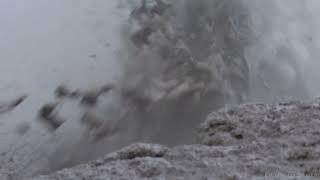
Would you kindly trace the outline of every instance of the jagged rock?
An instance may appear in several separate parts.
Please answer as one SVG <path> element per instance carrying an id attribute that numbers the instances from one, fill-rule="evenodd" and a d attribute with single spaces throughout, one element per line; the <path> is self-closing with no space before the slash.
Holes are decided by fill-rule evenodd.
<path id="1" fill-rule="evenodd" d="M 150 157 L 157 158 L 164 157 L 166 153 L 169 149 L 168 148 L 161 145 L 155 145 L 140 143 L 136 144 L 134 144 L 124 148 L 123 149 L 109 155 L 108 155 L 103 159 L 93 162 L 95 165 L 104 164 L 102 163 L 108 161 L 123 160 L 128 160 L 138 158 Z"/>

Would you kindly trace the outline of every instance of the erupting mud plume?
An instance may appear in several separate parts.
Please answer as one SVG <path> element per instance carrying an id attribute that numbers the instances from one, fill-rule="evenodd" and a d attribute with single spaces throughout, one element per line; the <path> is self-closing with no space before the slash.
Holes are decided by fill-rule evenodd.
<path id="1" fill-rule="evenodd" d="M 231 106 L 246 102 L 274 102 L 286 99 L 303 99 L 309 96 L 300 57 L 292 46 L 298 42 L 298 38 L 290 40 L 291 34 L 284 38 L 281 29 L 267 12 L 260 10 L 265 6 L 265 2 L 245 0 L 229 0 L 225 1 L 199 0 L 170 1 L 160 0 L 147 0 L 139 2 L 131 2 L 134 7 L 127 24 L 123 26 L 121 39 L 123 46 L 119 59 L 122 69 L 122 76 L 112 83 L 84 93 L 67 90 L 67 88 L 58 88 L 56 92 L 61 99 L 68 98 L 74 101 L 78 101 L 85 110 L 79 121 L 85 129 L 87 140 L 81 140 L 75 148 L 79 147 L 93 140 L 95 153 L 90 149 L 83 149 L 80 153 L 68 154 L 68 159 L 72 159 L 76 162 L 83 160 L 90 159 L 94 156 L 117 149 L 133 142 L 149 142 L 169 145 L 186 144 L 194 143 L 198 125 L 205 119 L 209 112 L 225 106 Z M 276 10 L 282 5 L 274 1 L 266 3 L 270 9 L 279 13 L 278 22 L 286 21 L 287 16 Z M 106 105 L 101 103 L 107 99 L 113 103 Z M 88 157 L 82 156 L 90 152 L 92 156 Z M 266 25 L 269 29 L 261 27 Z M 281 41 L 280 36 L 286 40 Z"/>

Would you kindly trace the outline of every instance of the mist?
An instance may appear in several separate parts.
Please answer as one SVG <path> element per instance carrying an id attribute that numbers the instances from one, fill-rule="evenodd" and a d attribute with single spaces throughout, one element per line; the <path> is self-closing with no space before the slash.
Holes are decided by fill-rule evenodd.
<path id="1" fill-rule="evenodd" d="M 283 55 L 288 58 L 288 63 L 295 67 L 297 71 L 301 74 L 303 84 L 299 85 L 305 87 L 306 94 L 310 97 L 314 97 L 318 96 L 319 88 L 314 77 L 318 76 L 317 70 L 319 66 L 317 50 L 318 48 L 318 34 L 316 31 L 319 21 L 319 16 L 316 9 L 319 7 L 319 3 L 315 1 L 290 1 L 290 3 L 283 1 L 272 1 L 264 2 L 257 1 L 249 3 L 253 12 L 254 23 L 254 27 L 259 35 L 259 38 L 254 46 L 252 51 L 256 58 L 253 61 L 265 58 L 277 64 L 281 60 L 274 56 L 277 48 L 282 48 Z M 285 79 L 280 82 L 285 84 L 289 77 L 290 70 L 283 70 L 283 76 L 287 76 L 287 79 Z M 286 93 L 290 94 L 290 89 Z M 281 79 L 281 76 L 276 78 Z M 281 66 L 281 62 L 280 64 L 277 66 Z"/>
<path id="2" fill-rule="evenodd" d="M 1 137 L 0 152 L 12 152 L 8 155 L 16 157 L 20 167 L 28 166 L 31 160 L 39 157 L 46 158 L 44 154 L 34 157 L 32 151 L 41 152 L 42 146 L 46 146 L 51 136 L 47 131 L 37 120 L 37 112 L 43 104 L 53 99 L 52 93 L 58 85 L 63 84 L 77 88 L 91 88 L 110 81 L 117 75 L 116 59 L 120 45 L 117 38 L 119 26 L 125 21 L 127 12 L 117 12 L 118 1 L 76 1 L 72 0 L 60 1 L 35 0 L 31 1 L 20 1 L 2 0 L 0 4 L 0 22 L 1 26 L 0 35 L 0 60 L 1 64 L 0 69 L 0 103 L 6 102 L 23 94 L 29 95 L 26 101 L 19 106 L 12 112 L 5 114 L 1 114 L 0 129 Z M 17 124 L 29 123 L 31 127 L 30 131 L 24 136 L 14 134 Z M 64 110 L 69 118 L 78 112 L 76 108 Z M 1 161 L 7 162 L 8 158 L 2 158 Z M 9 155 L 13 152 L 19 151 L 14 155 Z M 29 157 L 24 160 L 18 157 Z"/>
<path id="3" fill-rule="evenodd" d="M 165 45 L 173 49 L 177 45 L 168 41 L 160 33 L 151 38 L 150 43 L 142 48 L 135 45 L 130 38 L 138 28 L 130 16 L 131 10 L 140 7 L 139 1 L 67 0 L 35 0 L 24 2 L 13 0 L 1 0 L 0 5 L 0 21 L 1 25 L 0 36 L 0 78 L 1 100 L 7 100 L 22 94 L 28 94 L 28 99 L 12 113 L 1 115 L 1 124 L 0 131 L 7 136 L 0 144 L 0 150 L 5 151 L 17 148 L 17 164 L 13 165 L 21 173 L 37 174 L 46 173 L 88 161 L 134 142 L 160 143 L 172 146 L 179 144 L 190 144 L 196 142 L 192 137 L 197 127 L 211 111 L 230 105 L 255 102 L 264 103 L 272 103 L 291 100 L 306 100 L 320 96 L 320 85 L 318 81 L 320 64 L 319 59 L 320 37 L 318 33 L 320 26 L 320 3 L 315 0 L 304 1 L 294 0 L 279 1 L 275 0 L 229 0 L 221 3 L 210 0 L 189 0 L 172 2 L 175 12 L 166 16 L 164 25 L 159 26 L 174 37 L 180 37 L 179 30 L 180 26 L 191 32 L 196 31 L 197 19 L 203 15 L 214 19 L 220 5 L 228 9 L 226 17 L 234 17 L 245 14 L 247 30 L 237 29 L 240 35 L 244 35 L 245 43 L 241 40 L 236 46 L 230 47 L 218 35 L 224 35 L 227 26 L 217 24 L 212 26 L 222 26 L 213 34 L 204 34 L 213 39 L 217 38 L 214 51 L 208 47 L 204 39 L 199 38 L 192 42 L 185 43 L 192 57 L 205 61 L 222 52 L 237 47 L 246 63 L 231 68 L 222 63 L 226 67 L 223 71 L 233 71 L 241 74 L 241 79 L 233 84 L 234 80 L 225 80 L 221 74 L 217 73 L 215 81 L 220 83 L 214 91 L 215 95 L 202 96 L 207 100 L 193 103 L 196 96 L 181 98 L 178 91 L 168 95 L 169 101 L 163 97 L 164 90 L 151 85 L 154 79 L 158 80 L 163 74 L 162 68 L 167 65 L 162 51 L 157 51 Z M 38 110 L 44 103 L 54 101 L 53 92 L 57 86 L 64 84 L 75 89 L 93 89 L 111 83 L 117 83 L 118 89 L 108 95 L 102 97 L 102 102 L 97 108 L 83 108 L 73 101 L 63 101 L 63 105 L 59 110 L 59 115 L 68 120 L 57 131 L 48 133 L 45 128 L 35 120 Z M 121 122 L 120 133 L 106 137 L 98 142 L 93 142 L 84 135 L 86 130 L 78 123 L 83 114 L 89 112 L 102 120 L 117 119 L 124 112 L 129 112 L 130 118 Z M 149 98 L 151 106 L 147 111 L 139 111 L 137 107 L 131 108 L 121 93 L 123 89 L 135 87 L 138 93 Z M 26 121 L 32 123 L 32 130 L 22 137 L 11 133 L 17 124 Z M 191 11 L 193 6 L 195 9 L 205 7 L 204 12 Z M 238 23 L 241 28 L 241 19 Z"/>
<path id="4" fill-rule="evenodd" d="M 52 99 L 52 93 L 59 84 L 66 84 L 76 87 L 91 87 L 111 80 L 116 73 L 116 66 L 115 59 L 119 45 L 118 40 L 114 38 L 121 20 L 121 14 L 116 14 L 116 1 L 110 1 L 106 2 L 100 1 L 44 1 L 36 0 L 28 2 L 4 0 L 0 2 L 1 11 L 0 22 L 1 23 L 0 44 L 1 53 L 0 56 L 1 65 L 0 69 L 1 95 L 1 101 L 7 101 L 21 94 L 28 94 L 29 96 L 27 103 L 18 108 L 15 113 L 7 117 L 6 115 L 1 116 L 1 123 L 4 125 L 3 132 L 8 132 L 15 122 L 27 121 L 33 122 L 36 113 L 40 106 L 46 101 Z M 95 54 L 97 58 L 90 58 L 89 56 Z M 117 21 L 113 20 L 115 17 Z"/>

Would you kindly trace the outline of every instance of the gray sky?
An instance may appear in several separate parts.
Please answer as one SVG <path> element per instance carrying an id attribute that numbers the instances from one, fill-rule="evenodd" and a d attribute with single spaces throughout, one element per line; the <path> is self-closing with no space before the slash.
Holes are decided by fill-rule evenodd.
<path id="1" fill-rule="evenodd" d="M 0 60 L 1 64 L 0 69 L 0 89 L 9 86 L 30 87 L 30 81 L 33 83 L 31 86 L 47 87 L 47 82 L 54 83 L 61 81 L 72 81 L 76 80 L 78 75 L 84 75 L 90 72 L 90 76 L 100 77 L 102 68 L 105 73 L 112 58 L 111 56 L 115 50 L 114 39 L 116 22 L 113 22 L 111 15 L 104 15 L 115 6 L 115 2 L 96 0 L 91 1 L 83 0 L 31 0 L 27 1 L 21 0 L 2 0 L 0 3 L 0 22 L 1 26 L 0 33 Z M 97 59 L 87 58 L 92 54 L 97 54 Z M 112 46 L 108 48 L 103 45 L 109 42 Z M 94 76 L 97 72 L 99 76 Z"/>
<path id="2" fill-rule="evenodd" d="M 0 128 L 0 132 L 9 131 L 8 126 L 14 122 L 26 121 L 33 121 L 37 110 L 44 103 L 51 99 L 53 90 L 58 84 L 63 83 L 69 84 L 74 87 L 83 87 L 88 88 L 105 82 L 111 79 L 116 71 L 115 61 L 119 44 L 119 27 L 126 16 L 120 16 L 122 12 L 116 9 L 118 0 L 2 0 L 0 2 L 0 64 L 0 102 L 17 96 L 24 92 L 30 95 L 27 101 L 17 108 L 14 113 L 0 116 L 0 123 L 5 124 Z M 97 58 L 89 58 L 91 54 L 96 54 Z"/>

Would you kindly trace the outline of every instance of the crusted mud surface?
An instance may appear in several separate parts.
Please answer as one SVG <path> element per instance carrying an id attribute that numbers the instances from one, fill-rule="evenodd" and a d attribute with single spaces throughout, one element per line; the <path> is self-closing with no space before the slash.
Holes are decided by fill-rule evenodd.
<path id="1" fill-rule="evenodd" d="M 246 179 L 318 179 L 320 175 L 319 147 L 320 141 L 320 99 L 305 103 L 299 102 L 284 103 L 275 105 L 253 104 L 242 105 L 234 108 L 226 108 L 210 114 L 205 122 L 201 126 L 199 131 L 198 144 L 173 147 L 169 148 L 160 145 L 140 144 L 134 144 L 92 162 L 67 169 L 45 176 L 33 177 L 34 180 L 90 179 L 94 180 L 107 179 L 223 179 L 227 180 Z"/>

